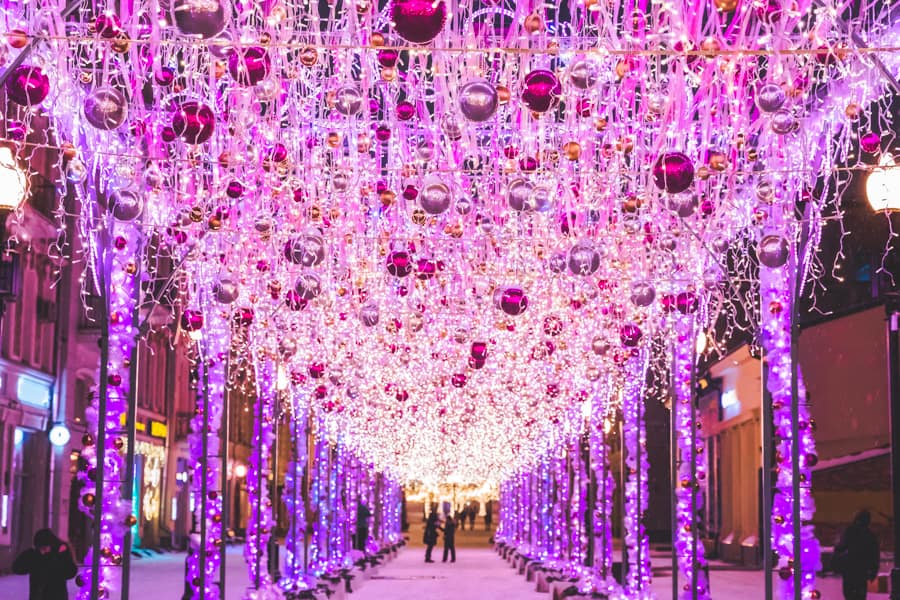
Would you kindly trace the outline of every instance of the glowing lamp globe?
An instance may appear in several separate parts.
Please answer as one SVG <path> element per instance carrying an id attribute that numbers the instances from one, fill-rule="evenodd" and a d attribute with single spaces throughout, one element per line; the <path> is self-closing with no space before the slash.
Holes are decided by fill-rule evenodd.
<path id="1" fill-rule="evenodd" d="M 0 191 L 0 212 L 16 210 L 26 199 L 28 187 L 28 179 L 25 172 L 19 164 L 13 151 L 10 147 L 0 145 Z"/>
<path id="2" fill-rule="evenodd" d="M 900 211 L 900 165 L 896 164 L 893 156 L 889 153 L 884 153 L 879 162 L 879 166 L 871 171 L 866 180 L 866 194 L 873 211 Z"/>
<path id="3" fill-rule="evenodd" d="M 50 443 L 54 446 L 61 447 L 66 445 L 71 440 L 71 433 L 64 423 L 56 423 L 50 430 L 48 435 Z"/>

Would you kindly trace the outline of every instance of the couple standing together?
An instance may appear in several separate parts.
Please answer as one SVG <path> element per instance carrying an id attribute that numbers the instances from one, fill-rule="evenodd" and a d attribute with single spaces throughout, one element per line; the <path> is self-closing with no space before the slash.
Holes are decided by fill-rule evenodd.
<path id="1" fill-rule="evenodd" d="M 456 558 L 455 545 L 455 533 L 457 525 L 453 517 L 448 514 L 442 527 L 438 520 L 438 515 L 436 511 L 432 510 L 427 520 L 423 538 L 423 542 L 426 546 L 425 563 L 431 563 L 435 562 L 432 558 L 432 551 L 438 540 L 438 531 L 444 531 L 444 543 L 443 562 L 447 562 L 449 554 L 451 558 L 451 562 L 455 562 Z"/>

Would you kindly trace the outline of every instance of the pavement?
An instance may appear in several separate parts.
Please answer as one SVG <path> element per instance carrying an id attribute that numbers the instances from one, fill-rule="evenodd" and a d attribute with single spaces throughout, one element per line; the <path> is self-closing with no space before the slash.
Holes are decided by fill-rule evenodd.
<path id="1" fill-rule="evenodd" d="M 354 582 L 353 600 L 523 600 L 550 599 L 549 595 L 536 593 L 533 585 L 519 575 L 490 548 L 490 534 L 483 531 L 457 531 L 457 563 L 441 563 L 442 540 L 435 549 L 433 564 L 425 564 L 420 529 L 414 528 L 409 532 L 410 546 L 402 550 L 397 558 L 378 570 L 373 578 Z M 184 553 L 168 553 L 151 557 L 135 558 L 133 562 L 130 600 L 180 600 L 183 588 Z M 714 562 L 710 573 L 712 597 L 716 600 L 761 600 L 763 596 L 763 573 L 759 570 L 739 570 Z M 227 554 L 225 599 L 239 600 L 250 585 L 241 547 L 229 547 Z M 665 555 L 655 552 L 653 558 L 655 575 L 652 586 L 658 600 L 671 600 L 671 573 L 666 570 L 671 560 Z M 0 576 L 0 600 L 28 600 L 28 577 L 18 576 Z M 822 600 L 841 600 L 840 578 L 824 577 L 817 580 Z M 869 593 L 868 600 L 887 600 L 889 595 Z M 76 586 L 69 582 L 70 598 L 75 598 Z M 119 600 L 117 595 L 110 600 Z"/>

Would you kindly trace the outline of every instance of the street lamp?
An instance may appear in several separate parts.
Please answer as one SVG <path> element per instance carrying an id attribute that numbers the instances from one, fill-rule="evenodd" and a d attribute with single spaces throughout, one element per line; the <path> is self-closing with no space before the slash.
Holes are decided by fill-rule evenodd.
<path id="1" fill-rule="evenodd" d="M 879 161 L 879 166 L 874 168 L 869 174 L 866 181 L 866 196 L 874 211 L 891 211 L 900 210 L 900 165 L 896 164 L 894 157 L 891 153 L 884 152 Z"/>
<path id="2" fill-rule="evenodd" d="M 6 300 L 16 297 L 18 293 L 18 276 L 19 258 L 17 253 L 7 253 L 7 238 L 6 219 L 9 213 L 20 208 L 28 196 L 29 181 L 26 170 L 17 158 L 16 146 L 6 140 L 0 140 L 0 317 L 2 317 Z"/>

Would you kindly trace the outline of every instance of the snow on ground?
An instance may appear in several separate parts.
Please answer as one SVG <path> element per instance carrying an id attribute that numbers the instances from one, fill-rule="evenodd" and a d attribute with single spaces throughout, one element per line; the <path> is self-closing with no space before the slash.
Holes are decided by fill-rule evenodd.
<path id="1" fill-rule="evenodd" d="M 354 600 L 522 600 L 550 599 L 549 595 L 535 593 L 533 583 L 529 583 L 488 547 L 487 534 L 461 532 L 456 563 L 442 563 L 442 546 L 436 546 L 433 557 L 437 562 L 430 564 L 424 563 L 424 549 L 417 544 L 400 552 L 398 558 L 379 569 L 374 578 L 354 582 Z M 133 562 L 131 600 L 180 600 L 183 588 L 184 553 L 171 553 L 149 558 L 135 558 Z M 710 573 L 712 598 L 716 600 L 761 600 L 763 596 L 763 571 L 729 570 L 717 564 Z M 228 548 L 225 599 L 240 600 L 249 584 L 240 546 Z M 0 577 L 0 600 L 26 600 L 28 596 L 28 578 L 20 576 Z M 657 572 L 652 586 L 659 600 L 671 600 L 671 577 L 663 573 L 670 562 L 660 554 L 654 554 L 654 567 Z M 823 600 L 841 600 L 840 578 L 829 577 L 817 579 Z M 888 594 L 869 594 L 868 600 L 887 600 Z M 70 582 L 70 597 L 75 598 L 75 584 Z"/>

